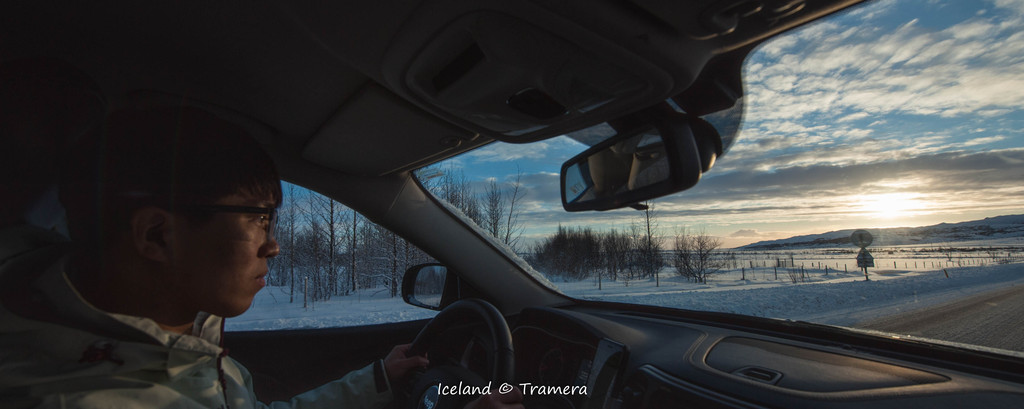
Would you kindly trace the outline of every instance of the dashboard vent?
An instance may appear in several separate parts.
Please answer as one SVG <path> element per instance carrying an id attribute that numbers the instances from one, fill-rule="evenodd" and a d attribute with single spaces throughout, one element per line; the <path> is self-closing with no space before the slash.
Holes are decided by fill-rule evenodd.
<path id="1" fill-rule="evenodd" d="M 782 377 L 782 373 L 769 369 L 751 366 L 741 368 L 733 372 L 734 375 L 770 384 L 776 384 Z"/>

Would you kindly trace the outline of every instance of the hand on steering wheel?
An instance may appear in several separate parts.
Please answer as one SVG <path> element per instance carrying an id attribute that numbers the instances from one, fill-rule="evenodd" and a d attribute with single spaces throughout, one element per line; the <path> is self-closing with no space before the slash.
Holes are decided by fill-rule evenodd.
<path id="1" fill-rule="evenodd" d="M 491 392 L 497 392 L 498 386 L 512 382 L 514 373 L 514 357 L 511 334 L 504 318 L 496 308 L 488 302 L 478 299 L 467 299 L 458 301 L 448 306 L 423 328 L 408 350 L 407 356 L 424 356 L 431 345 L 439 340 L 440 334 L 454 325 L 469 323 L 479 323 L 485 326 L 490 348 L 487 352 L 489 373 L 490 379 L 485 379 L 480 375 L 460 366 L 452 365 L 433 364 L 417 379 L 412 380 L 413 386 L 407 407 L 414 409 L 460 409 L 472 401 L 474 407 L 499 407 L 506 404 L 517 404 L 521 399 L 521 393 L 507 393 L 500 396 L 489 396 L 478 399 L 477 395 L 465 395 L 457 393 L 445 393 L 442 387 L 446 386 L 450 388 L 462 385 L 482 387 L 488 385 L 494 385 Z"/>
<path id="2" fill-rule="evenodd" d="M 424 356 L 420 355 L 413 355 L 409 353 L 412 344 L 396 345 L 383 360 L 385 372 L 391 385 L 398 385 L 409 375 L 418 368 L 426 367 L 429 363 L 428 359 Z"/>

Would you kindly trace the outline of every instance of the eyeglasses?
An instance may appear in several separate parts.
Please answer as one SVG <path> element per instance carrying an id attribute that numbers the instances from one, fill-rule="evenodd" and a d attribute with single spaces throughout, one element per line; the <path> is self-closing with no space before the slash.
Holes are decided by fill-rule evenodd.
<path id="1" fill-rule="evenodd" d="M 255 214 L 260 215 L 260 224 L 263 225 L 266 232 L 266 242 L 273 240 L 277 222 L 277 209 L 272 207 L 235 206 L 231 205 L 189 205 L 183 207 L 188 210 L 216 213 L 219 212 L 232 213 Z"/>

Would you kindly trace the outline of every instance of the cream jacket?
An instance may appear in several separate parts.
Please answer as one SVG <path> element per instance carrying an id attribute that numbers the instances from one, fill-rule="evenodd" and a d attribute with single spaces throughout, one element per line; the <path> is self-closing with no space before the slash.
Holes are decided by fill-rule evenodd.
<path id="1" fill-rule="evenodd" d="M 193 333 L 182 335 L 162 330 L 150 319 L 109 313 L 96 309 L 79 295 L 67 277 L 66 246 L 61 244 L 41 245 L 37 242 L 17 248 L 18 236 L 36 238 L 22 230 L 0 232 L 0 240 L 7 250 L 18 248 L 16 253 L 0 251 L 0 370 L 0 408 L 210 408 L 233 409 L 260 408 L 381 408 L 393 399 L 380 361 L 285 402 L 276 402 L 266 405 L 257 401 L 249 371 L 229 356 L 221 345 L 223 318 L 203 313 L 196 318 Z"/>

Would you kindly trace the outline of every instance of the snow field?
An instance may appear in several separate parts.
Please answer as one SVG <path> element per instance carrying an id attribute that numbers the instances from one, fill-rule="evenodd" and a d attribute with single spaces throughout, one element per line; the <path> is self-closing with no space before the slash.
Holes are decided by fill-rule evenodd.
<path id="1" fill-rule="evenodd" d="M 876 268 L 869 268 L 869 282 L 848 255 L 815 250 L 793 254 L 791 268 L 777 268 L 779 279 L 775 279 L 775 254 L 751 253 L 737 259 L 736 264 L 744 267 L 725 271 L 711 277 L 707 284 L 688 282 L 668 267 L 661 270 L 658 282 L 652 279 L 610 281 L 603 278 L 599 290 L 596 278 L 570 282 L 550 279 L 565 294 L 577 298 L 643 304 L 685 309 L 723 312 L 773 318 L 801 320 L 833 325 L 854 326 L 859 322 L 950 301 L 956 298 L 1009 286 L 1024 284 L 1024 263 L 995 264 L 998 260 L 962 256 L 921 257 L 909 252 L 905 254 L 895 251 L 893 258 L 876 257 Z M 286 287 L 268 287 L 258 293 L 251 309 L 241 316 L 228 319 L 226 326 L 229 331 L 317 328 L 370 325 L 431 318 L 436 312 L 407 305 L 398 297 L 391 298 L 387 289 L 365 289 L 348 296 L 335 296 L 331 300 L 303 305 L 302 294 L 298 292 L 290 303 Z M 789 251 L 776 254 L 789 259 Z M 798 274 L 802 265 L 804 276 Z"/>

